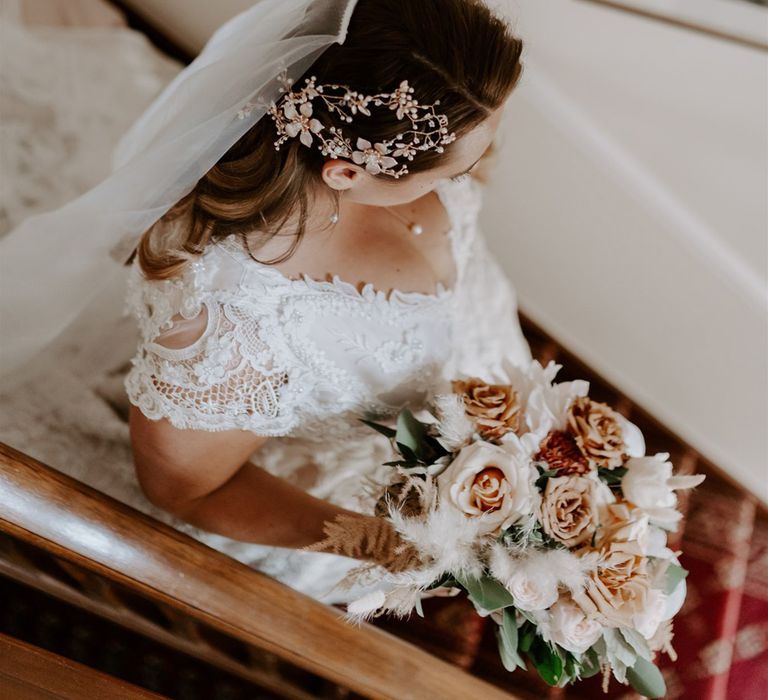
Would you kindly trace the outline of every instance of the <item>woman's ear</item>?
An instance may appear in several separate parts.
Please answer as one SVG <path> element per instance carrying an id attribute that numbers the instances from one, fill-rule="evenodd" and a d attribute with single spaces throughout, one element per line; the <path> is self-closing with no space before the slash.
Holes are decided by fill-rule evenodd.
<path id="1" fill-rule="evenodd" d="M 333 189 L 340 191 L 351 189 L 363 174 L 363 169 L 356 165 L 345 160 L 337 159 L 325 161 L 321 173 L 324 182 Z"/>

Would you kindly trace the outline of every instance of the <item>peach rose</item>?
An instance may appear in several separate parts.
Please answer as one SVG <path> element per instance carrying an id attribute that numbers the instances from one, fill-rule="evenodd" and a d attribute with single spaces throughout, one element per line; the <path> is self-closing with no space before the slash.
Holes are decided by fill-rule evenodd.
<path id="1" fill-rule="evenodd" d="M 530 456 L 520 451 L 514 451 L 479 440 L 462 449 L 451 464 L 438 478 L 438 488 L 441 499 L 450 503 L 469 517 L 479 517 L 483 525 L 481 530 L 484 534 L 497 533 L 533 511 L 536 493 L 535 482 L 536 470 L 530 465 Z"/>
<path id="2" fill-rule="evenodd" d="M 497 440 L 507 433 L 518 431 L 519 425 L 521 408 L 517 394 L 511 385 L 487 384 L 477 377 L 465 381 L 461 380 L 452 380 L 452 387 L 454 392 L 462 395 L 466 412 L 476 423 L 478 431 L 485 440 Z"/>
<path id="3" fill-rule="evenodd" d="M 547 480 L 540 508 L 539 519 L 546 534 L 570 548 L 588 542 L 596 531 L 600 522 L 601 508 L 613 499 L 609 489 L 595 479 L 577 476 L 552 477 Z"/>
<path id="4" fill-rule="evenodd" d="M 580 450 L 594 468 L 603 467 L 611 469 L 621 466 L 624 462 L 625 450 L 621 426 L 616 414 L 607 404 L 596 402 L 585 396 L 575 397 L 568 411 L 568 426 Z"/>
<path id="5" fill-rule="evenodd" d="M 609 627 L 635 627 L 635 621 L 644 615 L 652 601 L 650 597 L 651 583 L 647 568 L 646 558 L 629 547 L 624 547 L 622 543 L 613 543 L 600 551 L 596 567 L 588 575 L 585 589 L 573 593 L 573 599 L 586 615 Z"/>

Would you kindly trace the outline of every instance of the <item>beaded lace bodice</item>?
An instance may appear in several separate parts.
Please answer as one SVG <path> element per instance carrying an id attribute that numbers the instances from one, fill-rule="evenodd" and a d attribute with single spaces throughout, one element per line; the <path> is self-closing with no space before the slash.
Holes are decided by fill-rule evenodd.
<path id="1" fill-rule="evenodd" d="M 369 283 L 361 290 L 335 275 L 329 282 L 310 278 L 290 279 L 271 266 L 254 261 L 234 238 L 215 243 L 176 280 L 147 281 L 135 262 L 130 272 L 127 305 L 139 322 L 142 339 L 125 382 L 129 398 L 151 419 L 167 418 L 175 427 L 211 430 L 239 428 L 270 436 L 287 436 L 323 441 L 371 435 L 372 430 L 356 419 L 366 416 L 375 420 L 396 414 L 403 405 L 416 405 L 458 373 L 487 375 L 505 354 L 520 363 L 530 360 L 530 351 L 518 325 L 515 292 L 487 248 L 476 222 L 482 193 L 477 183 L 468 177 L 462 182 L 442 181 L 437 190 L 453 224 L 449 234 L 458 276 L 452 289 L 439 285 L 434 293 L 375 290 Z M 190 344 L 172 342 L 191 331 L 196 339 Z"/>

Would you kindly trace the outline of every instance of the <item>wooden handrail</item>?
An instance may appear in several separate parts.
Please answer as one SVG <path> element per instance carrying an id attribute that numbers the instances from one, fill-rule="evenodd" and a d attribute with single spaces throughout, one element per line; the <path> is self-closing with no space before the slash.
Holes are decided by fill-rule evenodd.
<path id="1" fill-rule="evenodd" d="M 435 697 L 440 699 L 482 697 L 491 700 L 510 700 L 515 697 L 371 625 L 351 626 L 338 609 L 322 604 L 160 522 L 0 442 L 0 531 L 76 566 L 127 587 L 140 596 L 158 602 L 233 637 L 370 698 L 401 700 Z"/>
<path id="2" fill-rule="evenodd" d="M 42 700 L 46 698 L 56 698 L 60 700 L 81 700 L 85 698 L 118 698 L 122 700 L 164 700 L 164 696 L 145 690 L 66 658 L 6 635 L 0 633 L 0 685 L 6 698 L 13 698 L 17 700 Z"/>

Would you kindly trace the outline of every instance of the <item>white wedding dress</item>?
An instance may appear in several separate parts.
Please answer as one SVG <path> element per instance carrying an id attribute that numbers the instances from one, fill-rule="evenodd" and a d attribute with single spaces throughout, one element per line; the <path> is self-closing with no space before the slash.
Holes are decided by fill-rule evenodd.
<path id="1" fill-rule="evenodd" d="M 481 186 L 469 177 L 460 182 L 440 181 L 437 191 L 453 225 L 449 237 L 458 276 L 454 288 L 438 287 L 433 294 L 394 290 L 389 294 L 366 285 L 362 290 L 337 276 L 330 281 L 287 278 L 275 268 L 252 260 L 234 238 L 214 243 L 177 280 L 159 281 L 144 280 L 136 261 L 127 270 L 124 317 L 104 320 L 100 346 L 82 348 L 74 327 L 33 380 L 0 397 L 0 439 L 13 446 L 326 603 L 340 603 L 359 597 L 364 589 L 334 590 L 334 585 L 358 562 L 344 557 L 241 542 L 196 528 L 151 505 L 141 492 L 132 467 L 126 414 L 128 399 L 151 419 L 167 418 L 176 427 L 209 430 L 242 429 L 273 437 L 250 458 L 257 464 L 319 497 L 353 510 L 371 513 L 375 499 L 372 484 L 385 480 L 393 454 L 388 440 L 358 420 L 362 417 L 384 420 L 406 405 L 415 407 L 458 375 L 490 375 L 504 356 L 519 364 L 530 362 L 530 349 L 520 330 L 514 289 L 489 250 L 477 222 L 482 195 Z M 135 42 L 123 56 L 137 66 Z M 158 75 L 157 66 L 146 61 L 147 80 Z M 113 70 L 120 71 L 120 52 L 112 51 Z M 67 50 L 89 52 L 89 44 L 73 44 Z M 23 180 L 28 170 L 2 174 Z"/>

